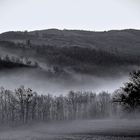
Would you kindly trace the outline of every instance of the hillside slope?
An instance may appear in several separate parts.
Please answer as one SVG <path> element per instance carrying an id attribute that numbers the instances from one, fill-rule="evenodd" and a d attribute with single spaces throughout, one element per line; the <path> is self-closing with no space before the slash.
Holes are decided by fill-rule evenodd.
<path id="1" fill-rule="evenodd" d="M 0 35 L 0 40 L 8 40 L 18 42 L 25 42 L 28 38 L 33 43 L 31 44 L 42 45 L 49 45 L 61 47 L 67 46 L 69 47 L 74 46 L 78 46 L 87 48 L 88 47 L 98 49 L 106 50 L 111 52 L 113 51 L 117 51 L 126 54 L 131 54 L 136 55 L 137 53 L 140 54 L 136 49 L 140 49 L 140 31 L 138 30 L 129 29 L 125 30 L 115 30 L 104 32 L 93 32 L 89 31 L 69 30 L 61 30 L 53 29 L 50 29 L 46 30 L 37 31 L 27 32 L 7 32 Z"/>
<path id="2" fill-rule="evenodd" d="M 126 29 L 128 30 L 114 30 L 106 32 L 94 32 L 88 31 L 68 30 L 64 30 L 50 29 L 46 30 L 27 32 L 8 32 L 0 34 L 0 48 L 1 52 L 0 55 L 8 55 L 20 57 L 24 57 L 29 58 L 38 62 L 44 69 L 50 70 L 59 74 L 61 73 L 63 74 L 67 72 L 70 73 L 72 72 L 88 74 L 101 75 L 101 76 L 119 74 L 123 72 L 128 72 L 132 70 L 136 67 L 140 65 L 140 58 L 139 60 L 140 52 L 140 31 L 138 30 Z"/>

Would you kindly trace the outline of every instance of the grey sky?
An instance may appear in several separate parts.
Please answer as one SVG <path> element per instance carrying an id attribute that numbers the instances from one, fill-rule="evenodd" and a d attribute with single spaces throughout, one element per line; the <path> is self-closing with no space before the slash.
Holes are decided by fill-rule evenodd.
<path id="1" fill-rule="evenodd" d="M 0 32 L 3 32 L 11 30 L 28 30 L 45 29 L 49 28 L 70 29 L 75 29 L 94 30 L 98 31 L 105 30 L 116 29 L 133 28 L 140 29 L 140 0 L 0 0 Z"/>

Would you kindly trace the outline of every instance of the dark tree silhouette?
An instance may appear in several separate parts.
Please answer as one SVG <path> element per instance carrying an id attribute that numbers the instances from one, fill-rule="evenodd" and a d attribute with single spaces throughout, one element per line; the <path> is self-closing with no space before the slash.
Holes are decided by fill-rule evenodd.
<path id="1" fill-rule="evenodd" d="M 30 48 L 31 48 L 31 41 L 28 39 L 26 42 L 27 47 Z"/>
<path id="2" fill-rule="evenodd" d="M 140 70 L 136 70 L 138 71 L 134 71 L 130 73 L 130 75 L 129 82 L 125 83 L 124 87 L 123 87 L 120 89 L 118 94 L 116 94 L 116 96 L 114 98 L 114 102 L 119 102 L 123 104 L 125 108 L 131 111 L 134 111 L 140 107 Z"/>

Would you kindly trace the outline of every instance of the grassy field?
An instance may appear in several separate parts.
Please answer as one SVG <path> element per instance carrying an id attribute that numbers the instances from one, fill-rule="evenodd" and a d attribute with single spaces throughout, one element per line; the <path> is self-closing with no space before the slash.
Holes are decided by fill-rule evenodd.
<path id="1" fill-rule="evenodd" d="M 1 128 L 0 131 L 0 140 L 139 140 L 140 138 L 140 120 L 89 120 L 87 121 L 75 121 L 63 122 L 59 122 L 41 123 L 23 126 L 11 128 Z"/>

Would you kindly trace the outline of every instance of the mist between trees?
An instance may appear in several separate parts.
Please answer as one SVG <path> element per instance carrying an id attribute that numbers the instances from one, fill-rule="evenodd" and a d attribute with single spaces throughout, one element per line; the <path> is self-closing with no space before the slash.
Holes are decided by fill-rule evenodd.
<path id="1" fill-rule="evenodd" d="M 68 95 L 66 96 L 62 96 L 54 97 L 50 95 L 39 95 L 35 92 L 33 92 L 30 88 L 26 89 L 22 86 L 14 91 L 6 90 L 3 88 L 1 88 L 0 95 L 0 122 L 3 123 L 9 123 L 13 122 L 18 123 L 18 122 L 25 123 L 32 121 L 40 121 L 61 120 L 68 120 L 83 119 L 104 118 L 110 117 L 112 114 L 116 114 L 118 110 L 118 105 L 112 103 L 112 99 L 110 94 L 103 92 L 97 95 L 97 94 L 90 92 L 78 92 L 70 91 Z"/>
<path id="2" fill-rule="evenodd" d="M 113 95 L 106 92 L 102 92 L 98 94 L 92 92 L 70 91 L 67 96 L 62 95 L 58 96 L 44 95 L 40 95 L 28 88 L 27 89 L 22 86 L 14 91 L 8 90 L 1 87 L 0 92 L 0 124 L 17 124 L 21 123 L 22 124 L 30 122 L 45 121 L 66 120 L 99 119 L 111 118 L 118 117 L 131 117 L 132 113 L 134 118 L 137 113 L 137 117 L 140 112 L 140 70 L 130 73 L 130 82 L 125 83 L 124 87 L 120 88 L 120 89 L 115 91 Z"/>

